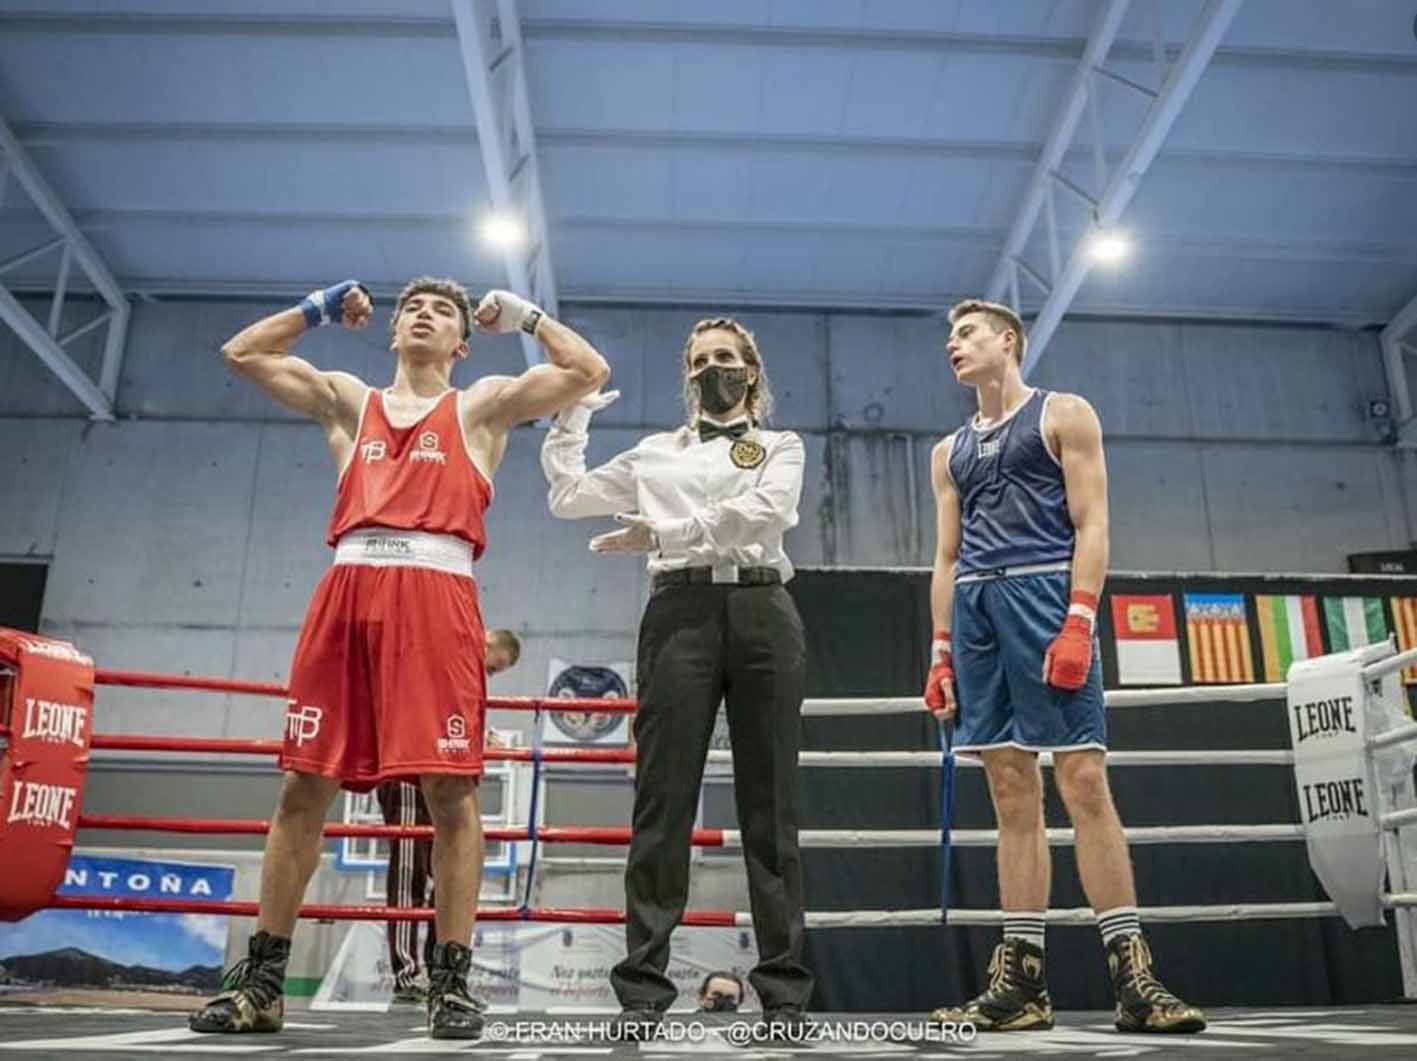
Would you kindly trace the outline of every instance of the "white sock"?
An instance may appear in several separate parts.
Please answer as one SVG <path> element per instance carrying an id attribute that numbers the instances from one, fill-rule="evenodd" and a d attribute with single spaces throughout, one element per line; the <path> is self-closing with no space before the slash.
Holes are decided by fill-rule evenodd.
<path id="1" fill-rule="evenodd" d="M 1104 947 L 1117 937 L 1130 934 L 1139 934 L 1141 930 L 1137 906 L 1119 906 L 1098 914 L 1096 918 Z"/>
<path id="2" fill-rule="evenodd" d="M 1011 937 L 1021 939 L 1042 950 L 1045 948 L 1045 911 L 1005 911 L 1003 935 L 1007 938 Z"/>

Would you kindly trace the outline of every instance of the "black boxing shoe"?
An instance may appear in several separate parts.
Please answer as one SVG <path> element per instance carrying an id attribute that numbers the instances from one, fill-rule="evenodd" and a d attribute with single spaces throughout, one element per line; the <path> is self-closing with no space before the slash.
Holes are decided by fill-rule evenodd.
<path id="1" fill-rule="evenodd" d="M 291 946 L 291 940 L 260 931 L 251 937 L 247 956 L 225 972 L 221 982 L 222 991 L 189 1017 L 189 1029 L 202 1033 L 279 1032 L 283 1026 L 285 973 Z"/>
<path id="2" fill-rule="evenodd" d="M 1006 937 L 994 950 L 988 968 L 990 976 L 988 987 L 978 996 L 959 1007 L 942 1007 L 930 1012 L 929 1019 L 934 1024 L 973 1024 L 979 1031 L 1019 1031 L 1052 1029 L 1054 1016 L 1045 980 L 1044 950 L 1016 937 Z"/>
<path id="3" fill-rule="evenodd" d="M 1206 1018 L 1201 1010 L 1179 999 L 1165 988 L 1154 975 L 1152 955 L 1144 938 L 1140 933 L 1131 933 L 1114 938 L 1106 947 L 1107 962 L 1116 998 L 1115 1027 L 1122 1032 L 1168 1033 L 1179 1034 L 1200 1032 L 1206 1027 Z"/>
<path id="4" fill-rule="evenodd" d="M 428 1016 L 429 1036 L 433 1039 L 478 1039 L 482 1036 L 486 1003 L 470 994 L 466 980 L 471 966 L 471 949 L 455 942 L 436 943 L 429 964 Z"/>

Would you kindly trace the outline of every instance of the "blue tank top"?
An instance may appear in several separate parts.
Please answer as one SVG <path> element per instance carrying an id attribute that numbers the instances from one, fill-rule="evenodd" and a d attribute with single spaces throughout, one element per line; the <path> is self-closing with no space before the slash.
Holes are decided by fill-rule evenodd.
<path id="1" fill-rule="evenodd" d="M 993 571 L 1004 568 L 1072 560 L 1075 532 L 1067 507 L 1062 468 L 1048 447 L 1041 428 L 1047 392 L 1037 389 L 1003 422 L 981 429 L 974 418 L 954 435 L 948 466 L 961 502 L 961 538 L 955 576 Z"/>

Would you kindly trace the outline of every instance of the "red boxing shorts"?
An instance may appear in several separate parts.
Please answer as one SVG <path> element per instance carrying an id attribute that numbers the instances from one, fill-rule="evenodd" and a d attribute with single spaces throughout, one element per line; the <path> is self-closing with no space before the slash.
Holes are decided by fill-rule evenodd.
<path id="1" fill-rule="evenodd" d="M 485 695 L 485 636 L 472 569 L 472 547 L 462 539 L 444 535 L 376 528 L 351 531 L 339 540 L 334 564 L 318 585 L 305 619 L 292 663 L 281 769 L 340 778 L 345 789 L 367 792 L 382 780 L 430 774 L 482 775 Z"/>

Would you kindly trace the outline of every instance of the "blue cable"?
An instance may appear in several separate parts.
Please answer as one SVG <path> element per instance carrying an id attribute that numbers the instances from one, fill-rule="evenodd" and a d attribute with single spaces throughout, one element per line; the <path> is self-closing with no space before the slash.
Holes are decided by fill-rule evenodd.
<path id="1" fill-rule="evenodd" d="M 534 714 L 534 726 L 532 746 L 532 760 L 533 769 L 528 818 L 528 828 L 530 848 L 526 884 L 519 912 L 521 919 L 530 920 L 530 903 L 540 842 L 537 824 L 539 809 L 539 793 L 543 760 L 542 708 L 536 707 Z"/>
<path id="2" fill-rule="evenodd" d="M 951 900 L 951 831 L 954 796 L 955 762 L 952 748 L 954 727 L 953 720 L 941 721 L 942 762 L 941 847 L 942 880 L 941 898 L 942 923 L 947 924 Z"/>

